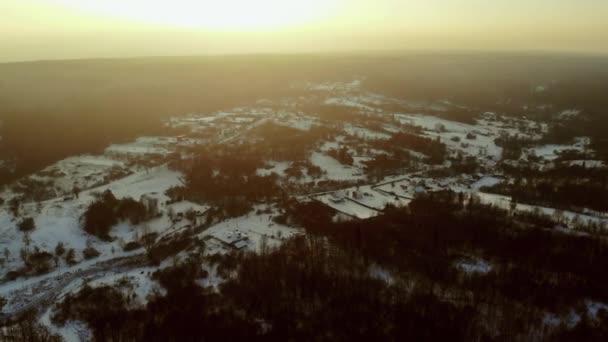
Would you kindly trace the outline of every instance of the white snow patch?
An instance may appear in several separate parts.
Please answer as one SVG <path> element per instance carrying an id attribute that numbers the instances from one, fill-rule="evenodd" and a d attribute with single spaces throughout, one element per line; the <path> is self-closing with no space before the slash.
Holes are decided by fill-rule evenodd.
<path id="1" fill-rule="evenodd" d="M 365 178 L 361 170 L 352 166 L 347 166 L 342 164 L 335 159 L 324 154 L 314 152 L 310 159 L 312 164 L 317 166 L 326 172 L 327 179 L 340 181 L 357 180 Z"/>

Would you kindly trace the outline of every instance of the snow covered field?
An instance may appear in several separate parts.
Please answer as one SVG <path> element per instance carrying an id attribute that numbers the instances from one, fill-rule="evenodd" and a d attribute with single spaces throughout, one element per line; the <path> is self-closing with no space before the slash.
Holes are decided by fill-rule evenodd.
<path id="1" fill-rule="evenodd" d="M 312 164 L 317 166 L 326 172 L 326 178 L 330 180 L 344 181 L 353 180 L 361 180 L 366 178 L 361 169 L 351 166 L 344 165 L 339 162 L 335 159 L 322 153 L 314 152 L 311 156 L 310 160 Z"/>
<path id="2" fill-rule="evenodd" d="M 232 248 L 245 249 L 252 251 L 259 251 L 265 241 L 267 247 L 275 247 L 283 241 L 301 232 L 300 230 L 275 223 L 272 219 L 277 215 L 276 211 L 270 207 L 259 207 L 252 212 L 244 216 L 224 221 L 211 227 L 199 235 L 202 238 L 212 242 L 207 253 L 213 253 L 225 251 L 228 245 L 233 245 Z M 262 213 L 257 213 L 256 210 L 262 210 Z"/>
<path id="3" fill-rule="evenodd" d="M 112 234 L 119 239 L 112 243 L 103 242 L 85 233 L 82 228 L 80 219 L 87 206 L 95 200 L 94 194 L 110 190 L 118 198 L 130 197 L 136 200 L 140 199 L 142 195 L 153 194 L 163 203 L 169 199 L 164 193 L 172 186 L 181 185 L 181 174 L 170 170 L 165 166 L 160 166 L 147 171 L 141 171 L 106 185 L 83 192 L 78 198 L 66 201 L 62 198 L 42 202 L 39 206 L 33 203 L 23 206 L 22 215 L 34 219 L 36 227 L 34 231 L 28 234 L 28 242 L 25 241 L 25 234 L 20 232 L 16 227 L 18 222 L 13 217 L 6 207 L 0 208 L 0 247 L 4 250 L 8 250 L 9 257 L 0 275 L 4 276 L 5 272 L 22 266 L 23 262 L 19 256 L 22 248 L 32 249 L 36 247 L 43 251 L 54 253 L 54 249 L 59 243 L 63 243 L 66 249 L 73 248 L 77 251 L 77 256 L 80 260 L 79 252 L 90 245 L 99 250 L 101 258 L 118 257 L 122 249 L 118 240 L 127 241 L 133 241 L 138 229 L 125 224 L 119 224 L 114 228 Z M 167 219 L 163 221 L 150 221 L 150 227 L 155 231 L 161 231 L 170 228 L 171 224 Z M 202 208 L 190 205 L 198 210 Z"/>
<path id="4" fill-rule="evenodd" d="M 571 145 L 547 145 L 535 147 L 526 151 L 530 154 L 541 158 L 545 160 L 552 161 L 558 158 L 561 153 L 568 151 L 583 152 L 589 148 L 590 141 L 589 138 L 582 137 L 576 139 L 575 143 Z"/>
<path id="5" fill-rule="evenodd" d="M 574 212 L 557 210 L 558 209 L 531 205 L 517 203 L 515 209 L 516 211 L 527 212 L 538 212 L 551 217 L 554 219 L 563 219 L 567 224 L 591 222 L 605 225 L 608 224 L 608 218 L 582 214 Z M 503 209 L 510 210 L 512 202 L 510 197 L 501 195 L 478 192 L 476 194 L 483 204 L 490 204 Z"/>

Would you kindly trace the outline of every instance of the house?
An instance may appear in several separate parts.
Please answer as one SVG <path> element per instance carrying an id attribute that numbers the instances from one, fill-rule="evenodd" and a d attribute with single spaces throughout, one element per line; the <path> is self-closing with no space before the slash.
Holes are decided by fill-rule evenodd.
<path id="1" fill-rule="evenodd" d="M 223 231 L 210 235 L 209 238 L 215 240 L 219 242 L 226 247 L 234 249 L 239 250 L 246 248 L 249 244 L 249 237 L 247 234 L 240 232 L 238 229 L 233 231 Z"/>
<path id="2" fill-rule="evenodd" d="M 232 244 L 232 247 L 238 250 L 241 250 L 247 247 L 248 244 L 246 240 L 242 240 L 237 242 L 236 242 Z"/>
<path id="3" fill-rule="evenodd" d="M 340 204 L 345 202 L 344 197 L 340 194 L 336 192 L 332 193 L 331 192 L 329 199 L 332 203 L 336 204 Z"/>

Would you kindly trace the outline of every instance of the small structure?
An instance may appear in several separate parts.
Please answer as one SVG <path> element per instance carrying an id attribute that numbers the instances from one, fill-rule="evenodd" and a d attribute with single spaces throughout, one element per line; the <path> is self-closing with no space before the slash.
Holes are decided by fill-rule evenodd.
<path id="1" fill-rule="evenodd" d="M 159 202 L 158 198 L 154 197 L 153 198 L 153 194 L 146 194 L 141 196 L 140 201 L 145 208 L 146 208 L 147 212 L 151 217 L 158 216 L 159 212 Z"/>
<path id="2" fill-rule="evenodd" d="M 224 231 L 210 235 L 208 238 L 215 240 L 219 242 L 226 247 L 234 249 L 239 250 L 243 249 L 247 247 L 249 242 L 249 237 L 247 234 L 243 233 L 238 230 L 233 231 Z"/>
<path id="3" fill-rule="evenodd" d="M 426 194 L 426 188 L 421 186 L 417 186 L 414 191 L 415 193 L 415 194 L 419 195 Z"/>
<path id="4" fill-rule="evenodd" d="M 329 198 L 329 199 L 332 203 L 336 204 L 340 204 L 345 202 L 345 200 L 343 196 L 337 192 L 332 192 Z"/>
<path id="5" fill-rule="evenodd" d="M 352 197 L 356 200 L 361 200 L 363 197 L 363 193 L 359 190 L 354 190 L 352 193 Z"/>

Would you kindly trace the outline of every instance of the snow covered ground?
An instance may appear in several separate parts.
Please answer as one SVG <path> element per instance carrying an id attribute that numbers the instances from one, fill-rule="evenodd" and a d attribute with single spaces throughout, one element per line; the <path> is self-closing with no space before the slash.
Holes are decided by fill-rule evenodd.
<path id="1" fill-rule="evenodd" d="M 272 174 L 275 174 L 279 176 L 284 177 L 285 175 L 285 171 L 291 166 L 291 162 L 286 162 L 268 161 L 266 167 L 258 169 L 255 173 L 259 176 L 268 176 Z"/>
<path id="2" fill-rule="evenodd" d="M 584 223 L 589 222 L 601 224 L 608 224 L 608 218 L 582 214 L 570 211 L 563 211 L 552 208 L 517 203 L 515 209 L 516 211 L 527 212 L 538 212 L 551 217 L 554 219 L 561 219 L 565 221 L 565 223 L 577 223 L 575 222 Z M 477 192 L 476 195 L 484 204 L 490 204 L 503 209 L 510 210 L 512 203 L 511 198 L 507 196 L 492 194 L 481 192 Z"/>
<path id="3" fill-rule="evenodd" d="M 468 260 L 463 260 L 457 263 L 455 267 L 468 274 L 484 274 L 489 273 L 492 269 L 492 265 L 485 261 L 480 259 L 472 259 Z"/>
<path id="4" fill-rule="evenodd" d="M 425 134 L 430 137 L 438 139 L 447 146 L 450 151 L 457 151 L 465 155 L 483 158 L 487 158 L 494 162 L 498 161 L 502 155 L 502 148 L 495 144 L 495 140 L 500 134 L 502 130 L 479 123 L 485 123 L 485 121 L 480 121 L 475 125 L 452 121 L 432 116 L 421 114 L 398 114 L 394 116 L 403 124 L 409 125 L 422 128 Z"/>
<path id="5" fill-rule="evenodd" d="M 545 145 L 532 148 L 527 151 L 527 153 L 541 158 L 545 160 L 552 161 L 558 158 L 560 154 L 566 151 L 570 151 L 583 152 L 588 148 L 590 143 L 590 139 L 585 137 L 581 137 L 576 139 L 575 143 L 571 145 Z"/>
<path id="6" fill-rule="evenodd" d="M 371 130 L 366 128 L 350 125 L 345 125 L 345 131 L 350 135 L 365 140 L 386 140 L 390 139 L 391 135 L 384 133 Z"/>
<path id="7" fill-rule="evenodd" d="M 476 191 L 480 190 L 483 187 L 490 187 L 501 183 L 505 181 L 503 178 L 501 178 L 490 176 L 485 176 L 478 181 L 471 185 L 471 188 Z"/>
<path id="8" fill-rule="evenodd" d="M 60 260 L 57 268 L 49 274 L 0 284 L 0 295 L 9 297 L 8 311 L 17 308 L 28 298 L 42 296 L 64 282 L 60 296 L 77 291 L 83 284 L 81 274 L 91 278 L 89 284 L 93 286 L 124 284 L 125 294 L 135 295 L 137 305 L 145 304 L 147 295 L 159 288 L 149 275 L 155 269 L 146 267 L 119 270 L 105 269 L 98 263 L 124 257 L 135 257 L 144 251 L 123 252 L 123 244 L 134 241 L 144 232 L 155 232 L 164 238 L 193 224 L 184 220 L 175 223 L 166 214 L 135 227 L 126 223 L 121 223 L 112 228 L 113 243 L 101 241 L 82 232 L 80 218 L 97 194 L 109 190 L 118 198 L 150 196 L 158 199 L 160 211 L 182 213 L 192 210 L 202 213 L 208 210 L 210 206 L 185 201 L 169 204 L 165 191 L 171 187 L 183 185 L 183 175 L 163 165 L 147 168 L 123 157 L 135 156 L 164 155 L 179 151 L 178 147 L 207 143 L 243 143 L 250 136 L 244 133 L 264 123 L 270 122 L 306 131 L 325 124 L 335 135 L 318 142 L 317 149 L 311 152 L 309 161 L 325 172 L 317 180 L 307 175 L 304 182 L 314 185 L 314 181 L 344 181 L 366 183 L 365 163 L 376 155 L 389 152 L 354 146 L 373 140 L 387 140 L 395 133 L 418 127 L 421 135 L 440 140 L 452 154 L 475 157 L 485 169 L 482 174 L 442 178 L 431 177 L 424 173 L 390 176 L 380 184 L 367 184 L 354 187 L 350 183 L 346 188 L 309 197 L 338 211 L 350 219 L 367 219 L 380 215 L 387 205 L 406 206 L 417 194 L 447 189 L 477 195 L 483 203 L 493 204 L 507 210 L 511 208 L 511 198 L 479 192 L 482 187 L 494 185 L 509 180 L 493 175 L 502 156 L 502 149 L 494 141 L 504 134 L 538 141 L 548 130 L 547 124 L 523 119 L 507 118 L 491 113 L 482 114 L 475 123 L 456 122 L 428 114 L 443 116 L 447 110 L 458 106 L 445 100 L 422 102 L 388 98 L 362 91 L 363 80 L 357 79 L 351 82 L 329 82 L 302 85 L 314 95 L 280 100 L 264 100 L 251 107 L 241 107 L 211 114 L 196 114 L 168 119 L 166 125 L 187 133 L 174 137 L 141 137 L 130 143 L 110 145 L 103 156 L 75 156 L 51 165 L 31 178 L 39 180 L 52 180 L 56 193 L 55 198 L 37 203 L 23 204 L 22 216 L 34 218 L 36 229 L 27 236 L 16 228 L 18 223 L 5 205 L 0 205 L 0 259 L 7 250 L 8 257 L 0 273 L 0 277 L 22 266 L 20 250 L 24 248 L 53 252 L 58 243 L 64 243 L 66 249 L 75 248 L 79 264 L 70 267 Z M 207 241 L 207 254 L 224 253 L 237 249 L 258 252 L 262 245 L 277 246 L 289 237 L 304 233 L 298 229 L 277 224 L 272 220 L 280 214 L 272 203 L 257 205 L 250 214 L 217 223 L 198 235 Z M 353 122 L 336 123 L 320 120 L 317 113 L 304 113 L 299 110 L 310 104 L 338 106 L 350 113 L 362 114 Z M 590 147 L 588 138 L 579 138 L 571 145 L 538 145 L 525 152 L 554 162 L 564 150 L 584 152 Z M 521 204 L 516 204 L 515 211 L 537 211 L 556 217 L 559 213 L 568 223 L 576 220 L 608 223 L 608 218 Z M 87 329 L 78 323 L 70 323 L 64 327 L 53 327 L 47 310 L 40 321 L 69 340 L 87 339 Z M 470 274 L 483 274 L 493 270 L 490 263 L 479 258 L 457 262 L 454 266 Z M 295 163 L 268 160 L 256 173 L 261 176 L 277 175 L 286 181 L 286 170 Z M 354 156 L 354 166 L 342 164 L 327 153 L 344 147 Z M 589 154 L 578 160 L 567 161 L 572 165 L 603 167 L 604 163 Z M 389 283 L 394 281 L 388 271 L 375 267 L 369 270 L 372 275 Z M 199 281 L 202 286 L 216 286 L 222 281 L 210 267 L 210 277 Z M 96 260 L 83 260 L 82 249 L 93 246 L 101 254 Z M 83 189 L 77 199 L 66 198 L 75 185 Z M 589 304 L 591 313 L 608 308 L 603 303 Z M 558 113 L 563 120 L 580 114 L 580 110 Z M 0 197 L 7 199 L 13 195 L 9 188 Z M 369 118 L 377 119 L 372 126 L 364 126 Z M 435 166 L 422 165 L 422 170 L 432 170 Z M 383 108 L 402 108 L 397 113 Z M 409 111 L 425 114 L 403 114 Z M 448 162 L 435 168 L 448 167 Z M 424 155 L 412 153 L 422 159 Z"/>
<path id="9" fill-rule="evenodd" d="M 81 259 L 80 252 L 90 244 L 101 253 L 101 258 L 118 256 L 122 250 L 118 240 L 127 241 L 132 241 L 138 233 L 138 228 L 122 223 L 113 228 L 112 234 L 119 239 L 111 243 L 101 241 L 85 233 L 82 228 L 80 219 L 89 204 L 95 200 L 94 194 L 110 190 L 118 198 L 130 197 L 136 200 L 140 199 L 142 195 L 153 194 L 163 203 L 169 199 L 165 194 L 166 190 L 173 186 L 181 185 L 181 173 L 169 170 L 165 165 L 145 171 L 141 171 L 124 178 L 103 186 L 82 192 L 78 198 L 66 202 L 62 197 L 37 204 L 33 203 L 22 206 L 22 217 L 31 217 L 35 220 L 36 229 L 27 235 L 29 241 L 24 240 L 26 235 L 17 229 L 18 221 L 14 219 L 6 206 L 0 208 L 0 249 L 8 251 L 9 257 L 4 268 L 0 272 L 0 276 L 23 265 L 20 255 L 21 248 L 33 249 L 37 246 L 40 250 L 54 253 L 55 248 L 59 243 L 63 243 L 66 249 L 74 248 L 77 253 L 77 259 Z M 166 219 L 161 218 L 148 223 L 152 230 L 161 232 L 171 227 L 171 223 Z M 203 205 L 175 204 L 198 210 L 207 210 Z"/>
<path id="10" fill-rule="evenodd" d="M 331 157 L 324 154 L 318 152 L 314 152 L 311 156 L 310 160 L 312 164 L 317 166 L 326 172 L 326 179 L 340 181 L 361 180 L 366 178 L 361 169 L 351 166 L 344 165 L 335 159 Z"/>
<path id="11" fill-rule="evenodd" d="M 357 218 L 362 219 L 366 219 L 380 215 L 382 213 L 378 210 L 372 209 L 355 202 L 347 198 L 341 197 L 341 200 L 335 200 L 333 194 L 328 194 L 324 195 L 316 196 L 315 199 L 336 210 L 347 215 Z"/>
<path id="12" fill-rule="evenodd" d="M 212 242 L 209 246 L 207 253 L 211 254 L 224 251 L 228 248 L 246 249 L 252 251 L 258 251 L 263 244 L 263 239 L 268 247 L 276 247 L 284 240 L 301 233 L 300 230 L 275 223 L 272 219 L 279 214 L 271 207 L 262 206 L 247 215 L 221 222 L 211 227 L 199 235 L 202 238 Z M 241 245 L 237 244 L 240 240 L 244 243 Z M 234 247 L 227 247 L 233 243 Z M 259 210 L 264 212 L 256 212 Z"/>

